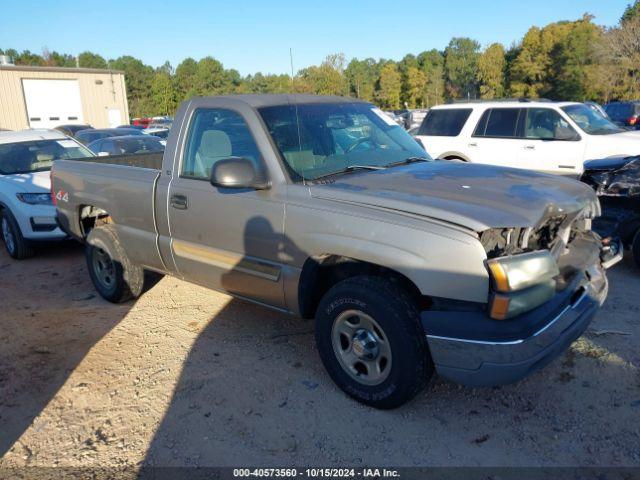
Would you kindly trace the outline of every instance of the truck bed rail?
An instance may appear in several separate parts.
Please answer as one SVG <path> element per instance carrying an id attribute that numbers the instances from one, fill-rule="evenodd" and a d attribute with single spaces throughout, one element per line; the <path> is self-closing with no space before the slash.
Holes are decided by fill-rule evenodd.
<path id="1" fill-rule="evenodd" d="M 111 164 L 150 169 L 161 170 L 163 161 L 163 152 L 151 152 L 153 153 L 130 154 L 118 155 L 100 156 L 74 159 L 74 160 L 93 163 Z"/>

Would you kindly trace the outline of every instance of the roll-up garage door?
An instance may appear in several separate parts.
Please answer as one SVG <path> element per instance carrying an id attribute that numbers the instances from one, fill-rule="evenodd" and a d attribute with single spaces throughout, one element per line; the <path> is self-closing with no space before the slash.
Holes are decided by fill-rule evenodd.
<path id="1" fill-rule="evenodd" d="M 28 118 L 30 128 L 52 128 L 58 125 L 83 123 L 82 106 L 78 82 L 73 80 L 28 79 L 23 79 L 22 83 Z"/>

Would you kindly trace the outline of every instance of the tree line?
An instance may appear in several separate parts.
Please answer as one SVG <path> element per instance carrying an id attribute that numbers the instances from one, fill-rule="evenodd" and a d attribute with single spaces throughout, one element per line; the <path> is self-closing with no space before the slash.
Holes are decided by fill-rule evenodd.
<path id="1" fill-rule="evenodd" d="M 238 93 L 302 93 L 346 95 L 370 101 L 385 109 L 428 107 L 457 99 L 492 99 L 506 97 L 523 97 L 581 101 L 592 100 L 604 103 L 610 100 L 640 99 L 640 0 L 635 0 L 624 12 L 618 25 L 608 28 L 594 24 L 592 16 L 585 14 L 580 20 L 555 22 L 542 27 L 531 27 L 521 40 L 507 48 L 496 42 L 483 49 L 477 41 L 466 37 L 454 37 L 443 51 L 435 49 L 407 55 L 399 61 L 372 58 L 347 60 L 342 53 L 329 55 L 322 63 L 299 70 L 296 75 L 257 73 L 245 76 L 233 69 L 226 69 L 221 62 L 210 56 L 197 60 L 187 57 L 175 69 L 167 62 L 156 69 L 129 55 L 107 60 L 96 53 L 84 52 L 76 56 L 45 50 L 40 54 L 12 49 L 0 50 L 0 54 L 10 55 L 17 65 L 30 65 L 111 69 L 124 71 L 130 112 L 134 116 L 173 114 L 180 102 L 193 96 Z"/>

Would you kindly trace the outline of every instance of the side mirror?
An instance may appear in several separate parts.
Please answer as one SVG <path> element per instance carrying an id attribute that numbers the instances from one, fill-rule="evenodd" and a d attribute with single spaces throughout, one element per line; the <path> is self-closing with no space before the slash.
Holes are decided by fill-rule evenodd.
<path id="1" fill-rule="evenodd" d="M 252 189 L 259 190 L 268 189 L 270 185 L 264 174 L 256 169 L 254 162 L 249 159 L 240 157 L 230 157 L 215 162 L 211 171 L 210 182 L 213 186 L 217 187 L 241 189 Z"/>
<path id="2" fill-rule="evenodd" d="M 579 139 L 579 135 L 572 128 L 564 126 L 558 126 L 556 129 L 554 138 L 557 140 L 568 141 L 574 141 Z"/>

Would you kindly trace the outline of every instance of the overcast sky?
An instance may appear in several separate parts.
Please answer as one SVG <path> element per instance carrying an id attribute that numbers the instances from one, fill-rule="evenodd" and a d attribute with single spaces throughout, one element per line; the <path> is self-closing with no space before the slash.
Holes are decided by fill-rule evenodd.
<path id="1" fill-rule="evenodd" d="M 169 60 L 174 67 L 184 58 L 190 56 L 197 59 L 211 54 L 229 68 L 236 68 L 242 75 L 260 71 L 264 73 L 286 73 L 290 72 L 289 47 L 293 49 L 295 70 L 320 62 L 327 54 L 343 52 L 347 58 L 383 57 L 399 60 L 407 53 L 416 53 L 433 48 L 443 49 L 453 36 L 471 36 L 484 46 L 495 41 L 508 45 L 519 40 L 532 25 L 543 26 L 551 21 L 579 19 L 585 12 L 594 14 L 596 23 L 609 26 L 616 24 L 629 0 L 537 0 L 530 2 L 517 0 L 397 1 L 356 0 L 276 1 L 209 1 L 181 0 L 177 2 L 109 0 L 105 2 L 59 0 L 52 2 L 23 0 L 3 2 L 0 15 L 0 48 L 28 49 L 40 53 L 43 48 L 73 54 L 89 50 L 110 58 L 130 54 L 155 67 Z"/>

